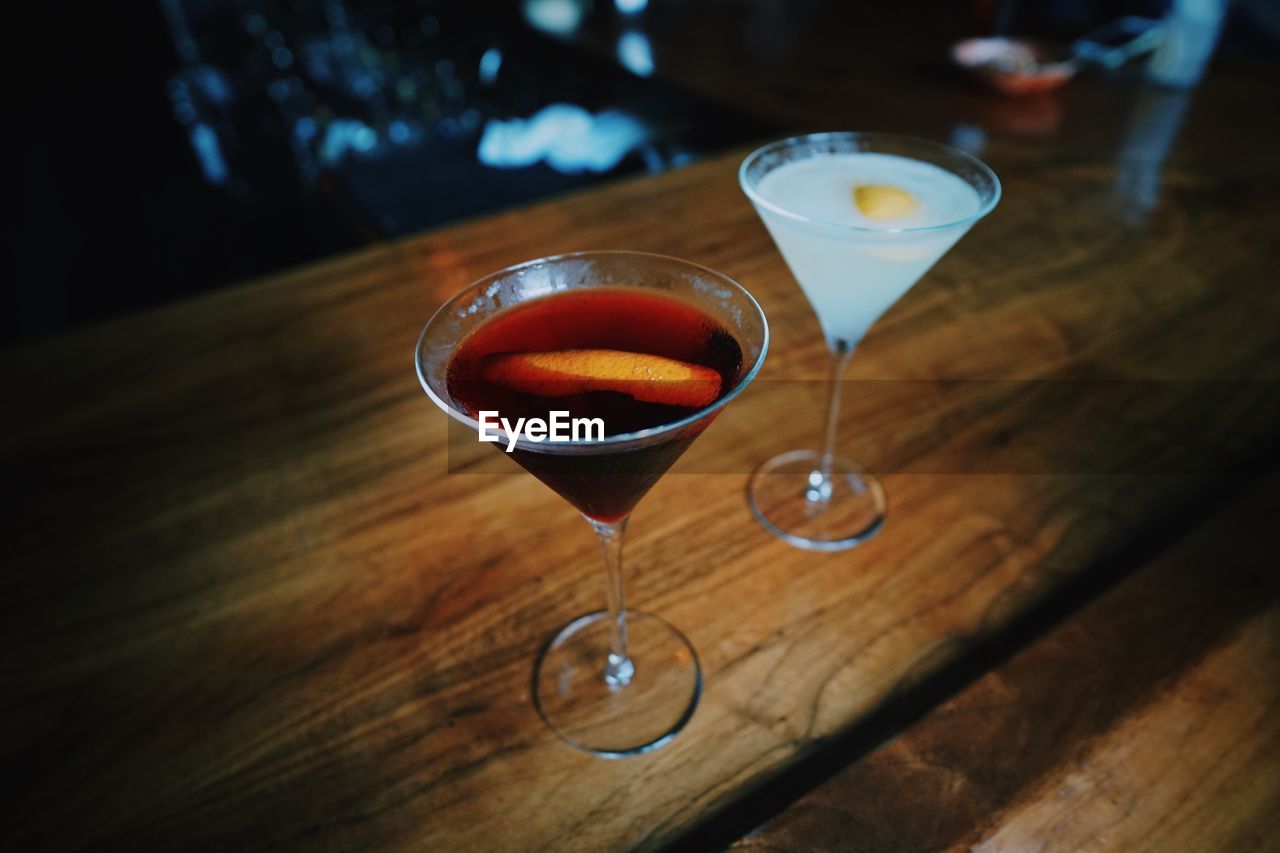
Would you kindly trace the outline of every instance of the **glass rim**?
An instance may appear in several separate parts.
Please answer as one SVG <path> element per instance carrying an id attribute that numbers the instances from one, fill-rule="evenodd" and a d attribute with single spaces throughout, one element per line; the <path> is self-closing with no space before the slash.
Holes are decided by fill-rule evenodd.
<path id="1" fill-rule="evenodd" d="M 948 229 L 978 221 L 993 210 L 1002 196 L 1002 185 L 994 171 L 981 160 L 965 151 L 943 143 L 904 134 L 854 131 L 829 131 L 796 135 L 774 140 L 755 149 L 745 158 L 739 168 L 738 175 L 740 187 L 753 203 L 785 218 L 802 223 L 822 226 L 860 234 L 917 234 Z M 766 199 L 757 192 L 747 178 L 747 171 L 751 164 L 767 153 L 803 142 L 819 142 L 827 140 L 863 140 L 871 142 L 894 143 L 918 146 L 957 157 L 973 166 L 991 181 L 993 189 L 991 198 L 981 205 L 976 213 L 954 220 L 929 225 L 888 228 L 832 222 L 802 215 Z"/>
<path id="2" fill-rule="evenodd" d="M 421 386 L 431 400 L 450 417 L 478 433 L 480 429 L 479 421 L 453 406 L 452 400 L 443 399 L 433 390 L 424 373 L 422 354 L 424 341 L 432 325 L 456 304 L 497 279 L 530 267 L 569 260 L 606 256 L 620 256 L 672 262 L 703 272 L 730 286 L 744 296 L 757 313 L 763 330 L 759 353 L 755 361 L 730 391 L 710 404 L 678 420 L 645 429 L 599 439 L 533 442 L 521 436 L 516 437 L 515 448 L 545 455 L 581 455 L 602 449 L 623 450 L 647 446 L 668 434 L 692 425 L 721 409 L 744 389 L 761 369 L 768 350 L 770 331 L 766 315 L 751 293 L 727 275 L 690 261 L 662 254 L 629 250 L 588 250 L 564 253 L 532 259 L 503 268 L 485 275 L 459 290 L 442 303 L 425 323 L 415 345 L 414 354 L 415 372 Z M 499 425 L 488 431 L 499 436 L 500 446 L 506 448 L 511 436 Z"/>

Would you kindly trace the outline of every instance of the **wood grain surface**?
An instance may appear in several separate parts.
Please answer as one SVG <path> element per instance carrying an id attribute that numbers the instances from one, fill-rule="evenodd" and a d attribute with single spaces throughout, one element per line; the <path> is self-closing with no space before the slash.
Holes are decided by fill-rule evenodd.
<path id="1" fill-rule="evenodd" d="M 843 420 L 846 451 L 883 473 L 891 513 L 883 534 L 862 548 L 827 556 L 795 551 L 754 524 L 742 496 L 750 466 L 776 452 L 816 442 L 826 359 L 815 319 L 735 182 L 742 150 L 691 167 L 492 216 L 4 355 L 0 367 L 7 398 L 0 461 L 11 496 L 3 595 L 3 764 L 13 779 L 11 848 L 608 849 L 659 847 L 718 817 L 904 692 L 930 680 L 1089 571 L 1105 571 L 1138 542 L 1168 542 L 1182 533 L 1176 520 L 1217 510 L 1248 474 L 1273 464 L 1280 427 L 1276 212 L 1280 174 L 1269 146 L 1280 94 L 1259 82 L 1248 93 L 1196 98 L 1167 163 L 1134 155 L 1121 138 L 1104 150 L 1012 135 L 993 136 L 982 155 L 1004 180 L 1005 200 L 876 326 L 853 361 Z M 629 601 L 682 627 L 699 651 L 707 678 L 703 701 L 690 725 L 669 747 L 629 761 L 602 761 L 566 748 L 540 722 L 529 700 L 530 667 L 538 645 L 572 617 L 602 604 L 602 578 L 592 534 L 561 499 L 496 455 L 472 463 L 415 382 L 409 356 L 419 327 L 445 297 L 484 273 L 531 257 L 587 248 L 632 248 L 681 256 L 732 275 L 756 295 L 771 321 L 775 341 L 762 375 L 639 506 L 629 530 Z M 1141 91 L 1115 116 L 1114 131 L 1160 98 Z M 1033 834 L 1053 816 L 1027 811 L 1006 831 Z M 1164 180 L 1150 207 L 1132 183 L 1150 188 L 1151 166 Z M 1248 666 L 1250 652 L 1226 652 L 1223 667 Z"/>
<path id="2" fill-rule="evenodd" d="M 732 846 L 736 851 L 890 850 L 1273 850 L 1280 833 L 1280 578 L 1270 546 L 1273 508 L 1280 503 L 1280 480 L 1273 477 L 1252 489 L 1066 621 L 910 727 L 902 736 L 852 764 Z"/>

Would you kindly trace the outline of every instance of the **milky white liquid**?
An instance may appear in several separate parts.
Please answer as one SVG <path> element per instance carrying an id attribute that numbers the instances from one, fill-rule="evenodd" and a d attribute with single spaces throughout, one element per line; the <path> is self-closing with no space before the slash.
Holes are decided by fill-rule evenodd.
<path id="1" fill-rule="evenodd" d="M 969 228 L 982 203 L 976 190 L 960 177 L 932 164 L 894 155 L 875 153 L 818 154 L 780 165 L 763 177 L 754 189 L 759 197 L 792 217 L 757 202 L 756 208 L 796 279 L 813 306 L 829 342 L 845 341 L 852 345 L 860 341 L 874 321 L 898 300 Z M 852 190 L 858 185 L 890 185 L 910 192 L 919 203 L 913 215 L 881 222 L 867 219 L 857 208 Z M 901 230 L 945 226 L 923 231 Z"/>

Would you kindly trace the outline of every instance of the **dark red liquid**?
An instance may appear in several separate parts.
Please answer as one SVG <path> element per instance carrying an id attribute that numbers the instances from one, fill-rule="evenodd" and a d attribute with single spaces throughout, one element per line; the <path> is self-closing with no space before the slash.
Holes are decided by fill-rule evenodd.
<path id="1" fill-rule="evenodd" d="M 608 437 L 681 421 L 699 409 L 639 401 L 624 392 L 600 391 L 554 397 L 510 391 L 484 379 L 481 369 L 485 357 L 496 353 L 585 349 L 607 349 L 658 355 L 711 368 L 722 376 L 720 397 L 734 389 L 744 369 L 741 348 L 733 335 L 709 315 L 675 298 L 637 288 L 615 287 L 572 290 L 540 298 L 502 311 L 472 330 L 456 347 L 448 367 L 448 390 L 457 405 L 475 418 L 482 411 L 495 411 L 513 423 L 519 418 L 550 418 L 550 411 L 568 411 L 574 418 L 601 418 Z M 673 431 L 655 444 L 631 450 L 599 449 L 575 456 L 515 449 L 510 456 L 587 515 L 601 521 L 614 521 L 624 517 L 710 422 L 709 418 L 693 426 Z"/>

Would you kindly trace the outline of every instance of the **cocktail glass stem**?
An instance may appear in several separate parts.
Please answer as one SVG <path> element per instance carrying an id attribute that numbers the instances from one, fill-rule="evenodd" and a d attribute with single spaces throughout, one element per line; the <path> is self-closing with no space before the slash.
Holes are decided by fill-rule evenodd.
<path id="1" fill-rule="evenodd" d="M 621 689 L 630 683 L 635 673 L 635 667 L 628 654 L 622 554 L 624 534 L 630 516 L 625 516 L 620 520 L 610 523 L 587 519 L 598 534 L 605 562 L 606 576 L 606 593 L 610 639 L 610 649 L 604 669 L 604 680 L 611 689 Z"/>
<path id="2" fill-rule="evenodd" d="M 837 338 L 832 343 L 832 360 L 829 401 L 828 405 L 824 445 L 819 468 L 811 473 L 806 491 L 806 499 L 813 504 L 824 505 L 830 500 L 834 489 L 833 480 L 833 468 L 836 455 L 836 443 L 842 388 L 842 378 L 854 351 L 854 344 L 847 339 Z"/>

